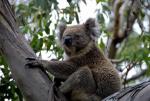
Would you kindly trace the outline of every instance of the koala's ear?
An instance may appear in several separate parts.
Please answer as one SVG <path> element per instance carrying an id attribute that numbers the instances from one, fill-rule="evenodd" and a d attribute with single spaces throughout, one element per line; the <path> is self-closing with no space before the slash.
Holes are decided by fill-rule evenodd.
<path id="1" fill-rule="evenodd" d="M 56 35 L 59 41 L 62 39 L 62 36 L 67 26 L 66 27 L 66 23 L 62 22 L 60 22 L 57 27 L 56 31 Z"/>
<path id="2" fill-rule="evenodd" d="M 86 20 L 85 24 L 84 24 L 86 29 L 90 35 L 93 40 L 96 41 L 97 41 L 97 40 L 100 35 L 99 25 L 98 24 L 95 19 L 91 18 L 90 18 Z"/>

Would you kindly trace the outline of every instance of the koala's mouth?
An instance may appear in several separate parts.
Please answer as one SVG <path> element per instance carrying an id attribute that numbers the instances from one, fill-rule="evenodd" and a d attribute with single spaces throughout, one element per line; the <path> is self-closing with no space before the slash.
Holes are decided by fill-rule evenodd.
<path id="1" fill-rule="evenodd" d="M 70 56 L 75 53 L 75 47 L 70 47 L 72 46 L 69 47 L 65 45 L 63 46 L 65 47 L 63 47 L 65 51 L 65 53 L 68 53 L 66 54 Z"/>
<path id="2" fill-rule="evenodd" d="M 86 46 L 82 47 L 76 47 L 76 51 L 75 49 L 76 53 L 77 53 L 84 49 L 85 49 Z"/>

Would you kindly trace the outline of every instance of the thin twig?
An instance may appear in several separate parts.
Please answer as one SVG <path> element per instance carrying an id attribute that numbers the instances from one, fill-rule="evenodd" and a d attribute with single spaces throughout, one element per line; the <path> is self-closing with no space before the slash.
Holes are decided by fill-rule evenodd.
<path id="1" fill-rule="evenodd" d="M 124 79 L 123 84 L 125 88 L 125 84 L 127 80 L 127 76 L 130 70 L 136 65 L 137 65 L 137 62 L 131 62 L 125 67 L 126 71 L 124 74 L 123 73 L 121 78 Z"/>

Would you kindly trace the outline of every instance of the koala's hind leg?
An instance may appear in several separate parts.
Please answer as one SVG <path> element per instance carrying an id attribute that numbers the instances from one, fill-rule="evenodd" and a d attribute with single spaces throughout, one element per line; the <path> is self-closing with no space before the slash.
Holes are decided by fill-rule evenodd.
<path id="1" fill-rule="evenodd" d="M 84 89 L 86 93 L 87 92 L 92 92 L 92 91 L 94 92 L 96 88 L 95 81 L 92 74 L 91 70 L 86 66 L 84 67 L 79 67 L 81 68 L 69 76 L 67 80 L 60 86 L 60 90 L 64 93 L 67 93 L 75 89 L 75 90 L 78 89 Z"/>
<path id="2" fill-rule="evenodd" d="M 61 92 L 65 93 L 63 94 L 67 93 L 71 93 L 71 99 L 74 99 L 74 101 L 97 101 L 95 100 L 85 100 L 90 98 L 86 98 L 89 96 L 95 93 L 96 89 L 96 87 L 95 80 L 94 80 L 91 70 L 87 67 L 89 66 L 83 66 L 85 67 L 80 67 L 80 69 L 75 72 L 71 75 L 69 77 L 60 87 Z M 78 97 L 79 98 L 74 98 L 74 97 Z M 85 95 L 85 97 L 83 96 L 81 95 Z M 78 99 L 83 99 L 81 100 Z M 81 96 L 83 97 L 80 97 Z"/>

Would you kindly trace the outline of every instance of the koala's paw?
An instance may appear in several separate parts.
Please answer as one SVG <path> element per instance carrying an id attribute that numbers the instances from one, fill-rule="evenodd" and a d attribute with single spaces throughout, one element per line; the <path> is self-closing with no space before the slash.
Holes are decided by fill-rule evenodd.
<path id="1" fill-rule="evenodd" d="M 24 65 L 27 67 L 32 68 L 38 68 L 41 67 L 39 68 L 43 67 L 43 66 L 40 60 L 39 60 L 35 58 L 26 58 L 26 62 L 28 62 Z"/>

